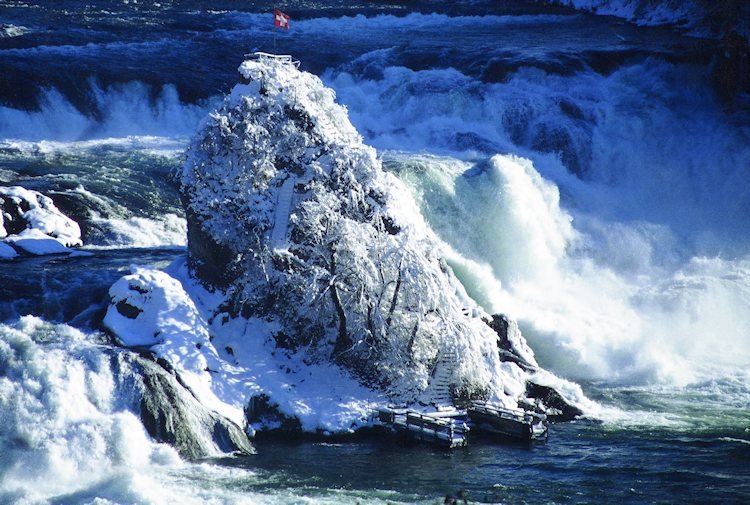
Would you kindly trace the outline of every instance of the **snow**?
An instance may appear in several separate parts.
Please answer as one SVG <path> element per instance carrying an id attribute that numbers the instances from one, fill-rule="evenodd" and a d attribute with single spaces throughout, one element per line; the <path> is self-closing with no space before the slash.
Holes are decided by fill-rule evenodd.
<path id="1" fill-rule="evenodd" d="M 0 259 L 11 259 L 17 256 L 18 254 L 14 248 L 7 244 L 0 242 Z"/>
<path id="2" fill-rule="evenodd" d="M 53 238 L 37 229 L 27 229 L 19 234 L 9 236 L 5 238 L 6 245 L 12 245 L 28 253 L 35 255 L 58 254 L 71 252 L 71 249 L 62 244 L 59 239 Z"/>
<path id="3" fill-rule="evenodd" d="M 27 27 L 14 25 L 10 24 L 0 24 L 0 38 L 7 38 L 18 37 L 30 31 Z"/>
<path id="4" fill-rule="evenodd" d="M 222 297 L 210 293 L 190 278 L 183 258 L 168 268 L 169 272 L 134 266 L 133 273 L 122 278 L 110 288 L 111 302 L 103 323 L 115 333 L 124 346 L 149 347 L 156 355 L 169 361 L 185 383 L 202 403 L 241 426 L 245 424 L 244 409 L 251 397 L 261 393 L 267 394 L 285 415 L 297 417 L 306 431 L 346 432 L 366 424 L 374 406 L 386 403 L 384 396 L 361 386 L 345 371 L 334 365 L 307 365 L 298 357 L 286 355 L 275 347 L 272 338 L 276 325 L 257 319 L 219 319 L 209 324 L 207 316 L 212 306 L 220 302 Z M 134 319 L 126 317 L 116 309 L 120 301 L 142 310 Z M 194 300 L 203 305 L 200 310 Z"/>
<path id="5" fill-rule="evenodd" d="M 279 192 L 274 217 L 274 223 L 271 235 L 271 244 L 277 248 L 283 248 L 285 244 L 294 193 L 293 192 L 296 178 L 290 177 L 282 186 Z"/>
<path id="6" fill-rule="evenodd" d="M 82 246 L 81 233 L 79 225 L 56 208 L 52 199 L 38 192 L 17 186 L 0 187 L 0 236 L 3 240 L 0 249 L 0 258 L 6 259 L 15 257 L 19 251 L 35 255 L 70 253 L 72 247 Z M 18 233 L 9 234 L 8 229 L 19 224 L 25 227 Z M 12 255 L 10 249 L 17 253 Z"/>

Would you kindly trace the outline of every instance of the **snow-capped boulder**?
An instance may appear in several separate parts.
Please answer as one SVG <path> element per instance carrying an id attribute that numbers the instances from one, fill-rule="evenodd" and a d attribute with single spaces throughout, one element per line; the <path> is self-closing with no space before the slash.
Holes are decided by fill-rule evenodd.
<path id="1" fill-rule="evenodd" d="M 0 240 L 0 258 L 7 259 L 17 256 L 19 252 L 36 255 L 64 253 L 70 252 L 70 248 L 82 245 L 80 225 L 59 211 L 50 198 L 38 192 L 16 186 L 11 187 L 0 187 Z"/>
<path id="2" fill-rule="evenodd" d="M 218 353 L 212 344 L 206 322 L 194 302 L 185 291 L 180 281 L 162 271 L 133 266 L 133 273 L 120 278 L 109 290 L 110 302 L 102 324 L 111 331 L 123 346 L 148 349 L 167 363 L 179 377 L 180 381 L 200 402 L 238 425 L 244 425 L 244 415 L 241 408 L 234 408 L 217 398 L 212 388 L 213 376 L 222 366 Z"/>
<path id="3" fill-rule="evenodd" d="M 333 361 L 350 370 L 365 383 L 385 391 L 393 400 L 432 402 L 488 398 L 513 407 L 525 391 L 524 372 L 517 362 L 528 368 L 537 365 L 519 332 L 505 341 L 506 352 L 520 358 L 503 362 L 498 334 L 488 323 L 490 319 L 469 296 L 443 260 L 440 244 L 400 181 L 384 171 L 374 149 L 366 145 L 348 120 L 345 108 L 335 103 L 334 94 L 316 76 L 298 70 L 290 59 L 264 56 L 244 62 L 240 68 L 242 83 L 236 86 L 220 108 L 207 118 L 189 148 L 181 179 L 181 191 L 188 218 L 188 242 L 190 270 L 206 284 L 227 294 L 222 309 L 234 317 L 259 318 L 275 322 L 280 329 L 273 338 L 290 353 L 303 353 L 309 362 Z"/>

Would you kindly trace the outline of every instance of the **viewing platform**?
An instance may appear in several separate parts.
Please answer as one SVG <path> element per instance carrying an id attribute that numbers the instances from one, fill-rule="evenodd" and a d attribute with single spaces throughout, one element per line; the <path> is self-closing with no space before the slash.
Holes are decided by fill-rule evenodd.
<path id="1" fill-rule="evenodd" d="M 282 55 L 263 52 L 257 51 L 259 52 L 248 53 L 244 55 L 244 60 L 249 61 L 256 60 L 268 63 L 287 64 L 292 65 L 298 68 L 300 64 L 300 60 L 296 60 L 290 55 Z"/>
<path id="2" fill-rule="evenodd" d="M 419 411 L 406 408 L 394 408 L 386 407 L 378 409 L 373 415 L 373 424 L 377 427 L 420 441 L 450 449 L 469 445 L 469 433 L 477 433 L 525 442 L 547 440 L 548 430 L 547 420 L 544 414 L 518 409 L 510 409 L 484 402 L 473 402 L 469 408 L 465 410 L 455 408 L 430 412 Z"/>
<path id="3" fill-rule="evenodd" d="M 453 417 L 450 412 L 442 412 L 426 413 L 405 409 L 380 408 L 374 420 L 375 425 L 409 437 L 417 440 L 427 442 L 447 448 L 463 447 L 468 445 L 468 434 L 470 430 L 463 419 Z"/>
<path id="4" fill-rule="evenodd" d="M 548 427 L 546 415 L 519 409 L 509 409 L 500 407 L 483 402 L 473 402 L 467 410 L 468 416 L 472 424 L 478 431 L 526 441 L 546 439 L 548 435 Z"/>

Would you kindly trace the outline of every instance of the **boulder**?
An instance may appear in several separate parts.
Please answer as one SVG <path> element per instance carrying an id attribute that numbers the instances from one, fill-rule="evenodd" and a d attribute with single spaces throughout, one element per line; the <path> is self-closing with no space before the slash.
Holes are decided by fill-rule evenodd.
<path id="1" fill-rule="evenodd" d="M 511 362 L 516 364 L 525 371 L 530 372 L 535 370 L 539 367 L 536 361 L 532 350 L 527 344 L 520 331 L 517 322 L 501 314 L 496 314 L 491 316 L 487 323 L 496 333 L 498 337 L 497 343 L 500 360 L 504 362 Z"/>
<path id="2" fill-rule="evenodd" d="M 213 416 L 183 417 L 191 399 L 175 400 L 175 382 L 225 418 L 242 423 L 243 408 L 247 428 L 288 433 L 351 433 L 366 426 L 370 409 L 379 405 L 394 404 L 445 407 L 479 399 L 510 408 L 526 400 L 526 381 L 542 372 L 515 322 L 504 316 L 489 317 L 468 294 L 444 259 L 444 245 L 424 220 L 410 193 L 395 175 L 385 172 L 374 149 L 365 145 L 331 91 L 317 77 L 299 70 L 291 58 L 260 54 L 240 66 L 242 79 L 219 108 L 205 119 L 190 146 L 178 181 L 188 223 L 188 256 L 163 271 L 137 267 L 110 288 L 110 304 L 103 322 L 124 346 L 148 348 L 173 376 L 159 375 L 139 382 L 150 392 L 139 405 L 149 432 L 179 446 L 193 458 L 197 453 L 189 437 L 183 443 L 180 426 L 193 423 L 196 433 L 221 433 L 200 446 L 232 447 L 234 430 L 216 424 Z M 176 413 L 164 410 L 170 404 L 182 405 Z"/>
<path id="3" fill-rule="evenodd" d="M 550 386 L 542 385 L 531 381 L 527 381 L 526 386 L 526 392 L 527 398 L 537 400 L 536 404 L 552 421 L 570 421 L 585 414 L 580 408 L 565 399 L 560 393 Z"/>
<path id="4" fill-rule="evenodd" d="M 131 398 L 130 408 L 139 414 L 146 430 L 155 441 L 172 444 L 182 457 L 192 460 L 231 453 L 252 455 L 255 451 L 243 429 L 228 419 L 204 406 L 181 381 L 179 377 L 164 360 L 156 361 L 149 356 L 123 350 L 112 354 L 111 365 L 122 397 Z"/>

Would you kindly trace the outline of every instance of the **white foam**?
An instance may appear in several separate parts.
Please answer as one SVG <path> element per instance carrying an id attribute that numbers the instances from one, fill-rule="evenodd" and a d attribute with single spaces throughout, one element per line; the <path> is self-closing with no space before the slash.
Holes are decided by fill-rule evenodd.
<path id="1" fill-rule="evenodd" d="M 326 76 L 366 141 L 382 149 L 450 154 L 445 159 L 386 153 L 394 170 L 411 185 L 430 223 L 450 245 L 449 262 L 465 282 L 467 291 L 488 310 L 505 312 L 517 318 L 542 364 L 571 378 L 598 378 L 629 382 L 672 381 L 683 384 L 706 376 L 704 356 L 733 369 L 750 364 L 750 312 L 747 223 L 750 218 L 750 193 L 744 190 L 750 174 L 750 132 L 729 119 L 715 102 L 707 74 L 695 68 L 651 60 L 625 67 L 607 76 L 584 71 L 570 76 L 549 75 L 534 69 L 520 69 L 503 83 L 483 84 L 452 69 L 421 71 L 386 66 L 379 79 L 356 79 L 345 72 Z M 505 176 L 464 177 L 458 174 L 495 152 L 512 152 L 530 159 L 522 185 Z M 567 146 L 568 154 L 540 153 L 538 149 L 555 149 L 558 134 L 562 140 L 557 149 Z M 518 165 L 517 157 L 505 156 L 503 164 Z M 574 177 L 568 169 L 581 170 L 583 177 Z"/>
<path id="2" fill-rule="evenodd" d="M 57 89 L 48 89 L 41 93 L 39 111 L 29 111 L 0 106 L 0 139 L 35 141 L 46 140 L 67 142 L 88 139 L 98 139 L 132 137 L 150 137 L 187 138 L 193 133 L 195 126 L 210 108 L 208 104 L 186 104 L 180 101 L 176 88 L 172 85 L 164 85 L 155 100 L 148 85 L 135 81 L 129 83 L 102 88 L 94 82 L 88 82 L 89 93 L 95 107 L 100 111 L 101 117 L 95 118 L 78 111 Z"/>
<path id="3" fill-rule="evenodd" d="M 130 135 L 122 137 L 106 137 L 93 139 L 69 141 L 55 140 L 42 140 L 36 141 L 13 139 L 0 140 L 0 150 L 17 151 L 25 155 L 40 155 L 64 152 L 71 153 L 79 153 L 94 150 L 100 147 L 140 151 L 157 156 L 174 157 L 181 155 L 184 151 L 187 141 L 187 137 L 167 137 L 148 135 Z"/>
<path id="4" fill-rule="evenodd" d="M 17 37 L 25 34 L 30 31 L 27 27 L 10 24 L 0 24 L 0 38 L 6 38 Z"/>
<path id="5" fill-rule="evenodd" d="M 453 69 L 416 71 L 398 67 L 385 67 L 381 79 L 357 79 L 346 73 L 326 75 L 327 83 L 336 90 L 338 99 L 347 106 L 353 124 L 375 148 L 449 154 L 463 159 L 509 152 L 531 159 L 541 175 L 558 185 L 567 204 L 579 213 L 590 213 L 606 224 L 637 221 L 651 225 L 663 225 L 677 235 L 689 240 L 688 247 L 703 255 L 736 254 L 735 243 L 739 241 L 739 252 L 747 250 L 746 222 L 750 217 L 750 194 L 742 189 L 750 174 L 750 131 L 732 122 L 716 103 L 707 72 L 695 68 L 652 60 L 625 67 L 607 76 L 584 71 L 570 76 L 549 75 L 534 69 L 521 69 L 502 83 L 486 84 L 470 78 Z M 584 174 L 585 182 L 570 174 L 576 169 Z"/>
<path id="6" fill-rule="evenodd" d="M 185 247 L 187 243 L 187 223 L 184 217 L 169 213 L 159 218 L 146 218 L 140 217 L 118 218 L 114 217 L 103 218 L 94 213 L 91 217 L 91 221 L 104 230 L 105 235 L 103 243 L 89 246 L 93 249 L 105 249 L 127 247 Z"/>
<path id="7" fill-rule="evenodd" d="M 3 363 L 3 374 L 0 378 L 0 411 L 2 418 L 0 437 L 3 453 L 0 502 L 15 497 L 26 503 L 37 502 L 123 478 L 149 479 L 149 468 L 155 465 L 179 466 L 181 462 L 172 449 L 149 441 L 139 420 L 131 413 L 121 409 L 119 399 L 113 395 L 114 387 L 108 357 L 86 340 L 91 337 L 64 325 L 53 325 L 27 315 L 11 325 L 0 324 L 0 358 Z"/>
<path id="8" fill-rule="evenodd" d="M 701 3 L 694 0 L 662 0 L 658 1 L 648 0 L 545 0 L 549 3 L 567 5 L 582 10 L 593 12 L 600 15 L 614 16 L 626 19 L 639 25 L 648 26 L 655 26 L 668 24 L 682 27 L 695 28 L 703 24 L 710 24 L 710 17 L 717 14 L 707 8 L 703 7 Z"/>
<path id="9" fill-rule="evenodd" d="M 556 189 L 542 179 L 529 162 L 512 156 L 496 157 L 478 169 L 456 159 L 392 154 L 390 163 L 411 186 L 428 220 L 451 247 L 448 260 L 471 294 L 489 312 L 503 312 L 517 318 L 540 363 L 568 378 L 631 382 L 665 381 L 684 384 L 716 373 L 716 367 L 734 369 L 750 364 L 750 322 L 747 317 L 750 306 L 750 259 L 725 260 L 696 257 L 671 269 L 655 265 L 647 257 L 633 262 L 622 272 L 603 262 L 592 260 L 590 250 L 600 246 L 572 226 L 569 214 L 561 208 Z M 658 249 L 662 235 L 620 225 L 617 230 L 627 230 L 651 251 Z M 707 355 L 712 368 L 706 368 Z"/>
<path id="10" fill-rule="evenodd" d="M 43 503 L 74 503 L 167 505 L 172 503 L 230 505 L 312 503 L 308 488 L 285 487 L 277 491 L 270 490 L 279 477 L 240 468 L 182 461 L 172 447 L 149 440 L 138 417 L 123 408 L 131 400 L 117 397 L 109 357 L 96 342 L 101 336 L 82 332 L 66 325 L 48 323 L 31 315 L 9 323 L 0 323 L 0 451 L 0 502 L 27 505 Z M 324 488 L 317 492 L 329 503 L 384 503 L 369 492 L 356 493 Z"/>

